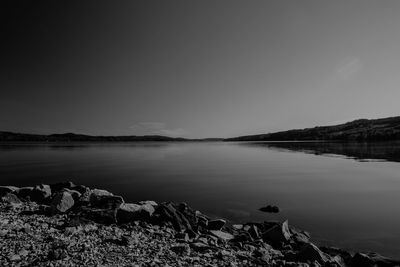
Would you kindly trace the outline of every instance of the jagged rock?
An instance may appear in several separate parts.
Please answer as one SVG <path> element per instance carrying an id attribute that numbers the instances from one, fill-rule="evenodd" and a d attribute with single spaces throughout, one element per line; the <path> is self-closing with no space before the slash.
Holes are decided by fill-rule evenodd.
<path id="1" fill-rule="evenodd" d="M 65 212 L 72 208 L 74 204 L 74 200 L 70 193 L 64 191 L 64 192 L 55 193 L 57 194 L 54 196 L 50 206 L 51 206 L 52 213 L 53 212 L 55 213 L 60 212 Z"/>
<path id="2" fill-rule="evenodd" d="M 287 220 L 281 224 L 276 225 L 271 228 L 262 234 L 262 238 L 266 241 L 268 241 L 272 243 L 272 244 L 279 245 L 286 242 L 291 238 L 291 234 L 288 226 L 288 222 Z"/>
<path id="3" fill-rule="evenodd" d="M 177 231 L 182 231 L 188 229 L 192 229 L 190 222 L 189 222 L 185 216 L 172 205 L 172 203 L 161 203 L 157 208 L 156 212 L 162 222 L 170 222 Z"/>
<path id="4" fill-rule="evenodd" d="M 228 241 L 234 239 L 234 236 L 232 234 L 218 230 L 210 230 L 210 233 L 220 239 L 224 241 Z"/>
<path id="5" fill-rule="evenodd" d="M 145 221 L 150 219 L 150 218 L 154 212 L 154 207 L 148 204 L 141 205 L 129 203 L 125 203 L 121 204 L 117 211 L 117 219 L 118 223 L 126 223 L 137 220 L 143 220 Z"/>
<path id="6" fill-rule="evenodd" d="M 311 243 L 306 243 L 298 253 L 296 256 L 297 260 L 303 262 L 312 261 L 310 262 L 316 261 L 319 263 L 324 264 L 330 261 L 330 256 L 321 251 L 318 247 Z"/>
<path id="7" fill-rule="evenodd" d="M 352 257 L 351 253 L 342 249 L 334 247 L 320 247 L 320 250 L 329 255 L 333 257 L 338 256 L 340 256 L 345 262 L 345 263 L 349 264 L 350 260 L 351 262 Z"/>
<path id="8" fill-rule="evenodd" d="M 12 193 L 16 194 L 19 189 L 18 187 L 12 186 L 0 186 L 0 197 L 1 197 L 8 193 Z"/>
<path id="9" fill-rule="evenodd" d="M 255 225 L 251 225 L 249 229 L 248 228 L 248 232 L 253 239 L 256 239 L 254 240 L 260 239 L 260 233 L 259 235 L 258 227 Z"/>
<path id="10" fill-rule="evenodd" d="M 172 245 L 170 249 L 177 254 L 182 256 L 185 255 L 189 255 L 190 253 L 190 248 L 188 244 L 177 244 L 173 246 Z"/>
<path id="11" fill-rule="evenodd" d="M 51 184 L 49 185 L 52 191 L 53 192 L 57 192 L 62 190 L 63 189 L 73 189 L 71 188 L 75 187 L 74 183 L 70 181 L 65 181 L 67 182 L 61 182 L 53 184 Z"/>
<path id="12" fill-rule="evenodd" d="M 400 266 L 400 261 L 390 259 L 380 255 L 376 253 L 356 253 L 351 260 L 350 265 L 354 267 L 389 267 Z"/>
<path id="13" fill-rule="evenodd" d="M 273 213 L 277 213 L 279 212 L 279 208 L 276 206 L 270 205 L 266 205 L 268 206 L 263 207 L 262 206 L 259 210 L 263 212 Z"/>
<path id="14" fill-rule="evenodd" d="M 310 238 L 310 234 L 308 232 L 296 229 L 292 227 L 290 227 L 290 231 L 292 235 L 291 239 L 297 244 L 299 245 L 303 245 L 305 243 L 309 243 Z"/>
<path id="15" fill-rule="evenodd" d="M 221 230 L 226 223 L 226 221 L 222 219 L 215 219 L 217 220 L 212 220 L 208 221 L 208 229 L 211 230 Z"/>

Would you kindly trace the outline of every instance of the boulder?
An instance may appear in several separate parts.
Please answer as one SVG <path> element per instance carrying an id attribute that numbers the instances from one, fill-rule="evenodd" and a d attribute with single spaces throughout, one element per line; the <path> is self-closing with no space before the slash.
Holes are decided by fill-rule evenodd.
<path id="1" fill-rule="evenodd" d="M 110 192 L 105 190 L 98 189 L 94 189 L 90 191 L 90 193 L 89 200 L 91 205 L 96 206 L 98 201 L 102 198 L 106 196 L 112 196 L 114 195 Z"/>
<path id="2" fill-rule="evenodd" d="M 296 258 L 297 260 L 302 262 L 306 262 L 310 261 L 311 262 L 316 261 L 321 264 L 325 264 L 331 260 L 329 255 L 328 255 L 321 251 L 318 247 L 311 243 L 306 243 L 298 253 L 297 252 Z"/>
<path id="3" fill-rule="evenodd" d="M 217 220 L 212 220 L 208 221 L 208 226 L 207 226 L 209 230 L 221 230 L 226 223 L 226 221 L 222 219 L 215 219 Z"/>
<path id="4" fill-rule="evenodd" d="M 279 207 L 271 205 L 268 205 L 264 207 L 261 207 L 259 210 L 263 212 L 274 213 L 278 213 L 279 211 Z"/>
<path id="5" fill-rule="evenodd" d="M 210 230 L 210 233 L 214 236 L 221 240 L 226 241 L 224 242 L 234 239 L 234 236 L 232 234 L 218 230 Z"/>
<path id="6" fill-rule="evenodd" d="M 132 221 L 141 220 L 149 220 L 152 215 L 155 211 L 153 206 L 146 204 L 142 205 L 129 203 L 124 203 L 120 205 L 120 206 L 117 210 L 116 216 L 118 224 L 119 223 L 127 223 Z"/>
<path id="7" fill-rule="evenodd" d="M 278 224 L 269 229 L 262 234 L 262 238 L 266 241 L 268 241 L 273 244 L 276 245 L 280 245 L 283 243 L 287 242 L 291 237 L 291 235 L 288 224 L 287 220 L 281 224 Z"/>
<path id="8" fill-rule="evenodd" d="M 18 187 L 12 186 L 0 186 L 0 197 L 1 197 L 7 194 L 8 193 L 12 193 L 16 194 L 19 189 Z"/>
<path id="9" fill-rule="evenodd" d="M 11 193 L 6 193 L 5 195 L 1 197 L 1 200 L 4 202 L 11 204 L 18 204 L 22 203 L 21 201 L 15 194 Z"/>
<path id="10" fill-rule="evenodd" d="M 20 188 L 17 192 L 17 196 L 20 198 L 24 199 L 28 199 L 31 201 L 33 201 L 38 203 L 42 203 L 49 199 L 51 195 L 51 190 L 49 185 L 47 185 L 41 184 L 43 185 L 38 185 L 34 187 L 26 187 Z"/>
<path id="11" fill-rule="evenodd" d="M 193 230 L 192 229 L 192 227 L 190 223 L 186 217 L 178 210 L 174 207 L 172 203 L 163 203 L 159 204 L 156 210 L 156 214 L 158 218 L 160 223 L 170 222 L 176 231 L 183 231 L 187 229 Z"/>
<path id="12" fill-rule="evenodd" d="M 50 207 L 51 207 L 52 212 L 56 213 L 61 212 L 65 212 L 72 208 L 74 204 L 74 200 L 72 196 L 69 192 L 67 192 L 63 191 L 65 192 L 60 192 L 56 193 L 52 200 Z"/>

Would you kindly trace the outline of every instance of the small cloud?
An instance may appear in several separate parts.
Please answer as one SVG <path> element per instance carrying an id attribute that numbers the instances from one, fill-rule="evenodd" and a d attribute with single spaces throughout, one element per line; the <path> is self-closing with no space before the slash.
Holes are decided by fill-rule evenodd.
<path id="1" fill-rule="evenodd" d="M 183 137 L 188 135 L 188 132 L 184 129 L 180 128 L 176 128 L 172 129 L 167 128 L 166 124 L 162 122 L 140 122 L 129 127 L 135 132 L 136 135 L 162 135 L 172 137 Z"/>
<path id="2" fill-rule="evenodd" d="M 363 66 L 362 63 L 359 58 L 348 58 L 346 59 L 345 59 L 337 70 L 337 76 L 342 80 L 347 80 L 353 76 L 361 70 Z"/>

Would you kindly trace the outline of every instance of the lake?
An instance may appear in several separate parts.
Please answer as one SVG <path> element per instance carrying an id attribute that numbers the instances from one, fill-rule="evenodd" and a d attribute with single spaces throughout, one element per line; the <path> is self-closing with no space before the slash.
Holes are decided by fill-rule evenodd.
<path id="1" fill-rule="evenodd" d="M 310 232 L 313 240 L 319 244 L 333 245 L 352 250 L 372 250 L 387 256 L 400 258 L 400 143 L 316 143 L 310 142 L 288 143 L 270 143 L 188 142 L 137 142 L 133 143 L 111 143 L 93 144 L 83 143 L 61 144 L 0 144 L 0 184 L 23 186 L 69 180 L 92 187 L 103 188 L 123 196 L 126 201 L 146 200 L 186 202 L 193 207 L 211 216 L 222 217 L 234 222 L 288 219 L 290 224 Z M 278 205 L 282 211 L 278 214 L 260 213 L 259 208 L 268 204 Z"/>

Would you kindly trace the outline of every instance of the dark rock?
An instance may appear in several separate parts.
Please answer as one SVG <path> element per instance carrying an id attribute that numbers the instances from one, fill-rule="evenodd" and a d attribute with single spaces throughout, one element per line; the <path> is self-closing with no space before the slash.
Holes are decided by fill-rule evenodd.
<path id="1" fill-rule="evenodd" d="M 154 207 L 148 204 L 141 205 L 129 203 L 125 203 L 121 204 L 117 211 L 117 219 L 118 223 L 129 223 L 129 222 L 138 220 L 142 221 L 148 221 L 154 212 L 155 211 Z"/>
<path id="2" fill-rule="evenodd" d="M 308 232 L 291 228 L 292 238 L 294 242 L 299 243 L 309 243 L 310 238 L 310 234 Z"/>
<path id="3" fill-rule="evenodd" d="M 354 267 L 387 267 L 400 266 L 400 261 L 390 259 L 380 255 L 376 253 L 356 253 L 351 260 L 350 265 Z"/>
<path id="4" fill-rule="evenodd" d="M 203 227 L 204 228 L 208 228 L 208 220 L 205 216 L 201 215 L 196 215 L 197 221 L 197 226 Z"/>
<path id="5" fill-rule="evenodd" d="M 94 198 L 91 194 L 90 202 L 91 206 L 96 208 L 105 209 L 118 209 L 124 202 L 123 198 L 120 196 L 108 195 L 98 196 Z"/>
<path id="6" fill-rule="evenodd" d="M 175 235 L 175 239 L 177 239 L 179 241 L 184 242 L 188 242 L 189 240 L 189 235 L 186 233 L 176 233 Z"/>
<path id="7" fill-rule="evenodd" d="M 17 192 L 19 189 L 18 187 L 12 186 L 0 186 L 0 197 L 4 196 L 5 194 L 10 193 L 17 194 Z"/>
<path id="8" fill-rule="evenodd" d="M 316 261 L 321 264 L 325 264 L 330 261 L 330 256 L 321 251 L 318 247 L 311 243 L 306 243 L 298 253 L 296 256 L 297 260 L 303 262 L 312 261 L 310 262 Z"/>
<path id="9" fill-rule="evenodd" d="M 221 230 L 226 223 L 226 221 L 222 219 L 215 219 L 217 220 L 212 220 L 208 221 L 208 229 L 211 230 Z"/>
<path id="10" fill-rule="evenodd" d="M 92 206 L 97 206 L 98 202 L 99 201 L 106 196 L 113 196 L 113 194 L 105 190 L 98 189 L 94 189 L 90 191 L 89 201 Z"/>
<path id="11" fill-rule="evenodd" d="M 14 194 L 12 193 L 6 193 L 5 195 L 1 197 L 1 200 L 4 202 L 12 204 L 19 204 L 23 202 Z"/>
<path id="12" fill-rule="evenodd" d="M 86 192 L 90 191 L 90 188 L 83 185 L 76 185 L 72 187 L 69 189 L 77 191 L 82 194 Z"/>
<path id="13" fill-rule="evenodd" d="M 70 181 L 65 181 L 67 182 L 61 182 L 53 184 L 50 184 L 51 191 L 54 193 L 55 192 L 61 191 L 63 189 L 73 189 L 71 188 L 75 187 L 74 183 Z"/>
<path id="14" fill-rule="evenodd" d="M 185 255 L 189 255 L 190 253 L 190 248 L 188 244 L 177 244 L 173 246 L 172 245 L 170 249 L 177 254 L 182 256 Z"/>
<path id="15" fill-rule="evenodd" d="M 108 225 L 117 223 L 117 210 L 103 209 L 96 209 L 92 208 L 82 207 L 82 216 L 87 219 L 88 219 L 97 223 Z"/>
<path id="16" fill-rule="evenodd" d="M 253 239 L 248 232 L 242 232 L 234 236 L 234 239 L 232 241 L 237 243 L 241 242 L 239 243 L 247 242 L 251 242 L 255 241 Z"/>
<path id="17" fill-rule="evenodd" d="M 26 187 L 20 188 L 17 192 L 17 196 L 20 198 L 39 203 L 42 203 L 51 196 L 51 190 L 49 185 L 42 185 L 44 184 L 33 187 Z"/>
<path id="18" fill-rule="evenodd" d="M 253 239 L 256 239 L 254 240 L 260 239 L 260 233 L 259 235 L 258 227 L 255 225 L 251 225 L 249 229 L 248 228 L 248 232 Z"/>
<path id="19" fill-rule="evenodd" d="M 263 212 L 273 213 L 277 213 L 279 212 L 279 208 L 276 206 L 270 205 L 266 205 L 268 206 L 263 207 L 262 206 L 259 210 Z"/>
<path id="20" fill-rule="evenodd" d="M 20 188 L 17 192 L 17 196 L 21 199 L 29 200 L 30 202 L 30 196 L 33 190 L 33 187 L 24 187 Z"/>
<path id="21" fill-rule="evenodd" d="M 291 234 L 288 225 L 288 221 L 286 221 L 281 224 L 276 225 L 268 230 L 262 234 L 262 238 L 266 241 L 268 241 L 275 245 L 281 245 L 281 244 L 286 242 L 291 238 Z"/>
<path id="22" fill-rule="evenodd" d="M 339 256 L 345 261 L 346 265 L 347 263 L 348 265 L 352 258 L 352 256 L 349 252 L 339 248 L 333 247 L 320 247 L 320 250 L 329 255 L 333 257 L 338 256 Z"/>
<path id="23" fill-rule="evenodd" d="M 48 199 L 49 199 L 52 193 L 51 189 L 49 185 L 42 184 L 40 185 L 35 186 L 31 192 L 30 199 L 32 201 L 34 201 L 38 203 L 43 203 Z"/>
<path id="24" fill-rule="evenodd" d="M 193 242 L 195 243 L 191 243 L 190 246 L 194 251 L 199 252 L 204 252 L 210 249 L 210 246 L 202 242 Z"/>
<path id="25" fill-rule="evenodd" d="M 64 192 L 55 193 L 57 194 L 54 196 L 50 206 L 51 206 L 51 208 L 52 212 L 56 213 L 61 212 L 65 212 L 72 208 L 74 204 L 74 200 L 70 193 L 64 191 Z"/>
<path id="26" fill-rule="evenodd" d="M 192 227 L 190 223 L 184 215 L 174 207 L 172 203 L 162 203 L 157 207 L 156 212 L 160 220 L 159 222 L 161 223 L 166 222 L 170 222 L 175 229 L 175 230 L 179 231 L 183 231 L 187 229 L 192 229 Z"/>
<path id="27" fill-rule="evenodd" d="M 53 250 L 51 250 L 49 251 L 48 258 L 50 260 L 60 260 L 66 258 L 68 255 L 66 250 L 61 248 L 57 248 Z"/>

